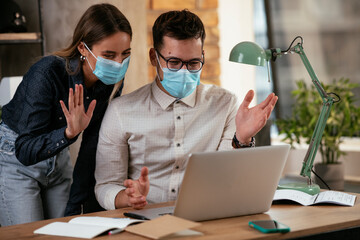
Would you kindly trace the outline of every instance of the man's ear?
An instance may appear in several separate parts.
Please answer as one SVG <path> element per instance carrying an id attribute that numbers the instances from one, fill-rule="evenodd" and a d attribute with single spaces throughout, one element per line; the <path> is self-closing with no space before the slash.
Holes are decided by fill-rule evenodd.
<path id="1" fill-rule="evenodd" d="M 83 42 L 80 42 L 80 43 L 77 47 L 78 50 L 82 56 L 86 56 L 86 50 Z"/>
<path id="2" fill-rule="evenodd" d="M 149 51 L 149 56 L 151 64 L 156 67 L 157 66 L 156 61 L 157 63 L 155 49 L 153 48 L 152 47 Z"/>

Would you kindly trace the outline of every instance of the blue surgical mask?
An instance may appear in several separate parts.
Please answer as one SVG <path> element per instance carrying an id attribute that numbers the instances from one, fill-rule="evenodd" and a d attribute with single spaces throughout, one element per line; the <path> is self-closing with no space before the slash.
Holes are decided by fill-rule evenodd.
<path id="1" fill-rule="evenodd" d="M 87 49 L 93 56 L 97 61 L 96 63 L 95 70 L 92 67 L 90 63 L 86 57 L 86 59 L 88 63 L 92 71 L 93 69 L 93 74 L 105 84 L 108 85 L 116 84 L 117 83 L 123 79 L 127 71 L 130 59 L 130 56 L 123 60 L 122 63 L 118 63 L 118 62 L 102 58 L 103 57 L 96 57 L 88 47 L 85 43 L 84 44 Z"/>
<path id="2" fill-rule="evenodd" d="M 186 97 L 193 93 L 196 88 L 200 83 L 200 78 L 201 70 L 195 73 L 191 73 L 186 69 L 181 69 L 177 71 L 172 71 L 167 68 L 162 68 L 163 74 L 163 79 L 161 82 L 162 85 L 167 92 L 174 97 L 181 99 Z M 157 59 L 160 66 L 160 62 L 157 55 Z M 161 78 L 158 75 L 159 79 Z"/>

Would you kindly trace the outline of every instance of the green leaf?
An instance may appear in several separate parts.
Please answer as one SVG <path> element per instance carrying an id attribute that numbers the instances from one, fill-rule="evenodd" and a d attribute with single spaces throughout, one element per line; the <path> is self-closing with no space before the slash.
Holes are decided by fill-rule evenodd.
<path id="1" fill-rule="evenodd" d="M 340 101 L 334 103 L 329 115 L 319 147 L 322 157 L 323 163 L 336 163 L 341 155 L 346 153 L 339 150 L 342 136 L 360 136 L 360 107 L 355 105 L 356 99 L 353 92 L 354 88 L 360 87 L 360 84 L 352 83 L 349 78 L 340 78 L 339 80 L 333 79 L 330 84 L 322 84 L 325 91 L 332 97 L 337 100 L 336 94 L 340 97 Z M 306 142 L 310 142 L 312 136 L 319 117 L 323 102 L 319 93 L 313 84 L 309 88 L 303 79 L 295 82 L 297 88 L 291 92 L 294 102 L 291 117 L 286 119 L 279 119 L 275 121 L 280 133 L 285 135 L 284 141 L 289 141 L 292 145 L 299 142 L 302 137 Z"/>

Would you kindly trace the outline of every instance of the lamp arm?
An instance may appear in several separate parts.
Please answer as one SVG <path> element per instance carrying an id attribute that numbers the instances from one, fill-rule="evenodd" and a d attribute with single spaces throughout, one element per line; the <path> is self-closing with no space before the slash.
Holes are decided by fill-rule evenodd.
<path id="1" fill-rule="evenodd" d="M 318 119 L 308 148 L 307 152 L 303 161 L 303 165 L 300 174 L 301 176 L 308 177 L 311 184 L 311 172 L 316 154 L 326 125 L 326 122 L 329 116 L 332 106 L 335 100 L 327 94 L 323 88 L 314 71 L 305 53 L 301 44 L 297 44 L 293 49 L 294 52 L 300 55 L 302 61 L 312 80 L 312 81 L 320 95 L 323 101 L 323 105 Z"/>
<path id="2" fill-rule="evenodd" d="M 324 104 L 321 110 L 320 115 L 317 121 L 307 152 L 304 158 L 302 168 L 300 174 L 301 176 L 308 177 L 311 181 L 311 172 L 313 165 L 314 160 L 320 143 L 321 141 L 325 126 L 326 126 L 326 122 L 329 116 L 331 108 L 333 104 L 333 100 L 322 103 Z"/>

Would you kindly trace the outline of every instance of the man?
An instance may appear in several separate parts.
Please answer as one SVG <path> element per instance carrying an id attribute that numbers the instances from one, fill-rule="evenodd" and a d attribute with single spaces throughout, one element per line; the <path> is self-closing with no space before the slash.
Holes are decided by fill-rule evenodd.
<path id="1" fill-rule="evenodd" d="M 272 93 L 263 102 L 252 108 L 248 107 L 254 96 L 253 90 L 248 92 L 243 102 L 239 107 L 236 96 L 222 88 L 210 85 L 204 85 L 200 83 L 200 73 L 205 61 L 205 53 L 203 49 L 205 34 L 203 23 L 196 15 L 186 10 L 182 11 L 170 11 L 159 16 L 153 25 L 153 37 L 154 47 L 149 52 L 151 64 L 156 67 L 157 76 L 154 82 L 118 99 L 112 101 L 105 115 L 100 132 L 97 155 L 95 176 L 96 180 L 95 193 L 101 206 L 107 209 L 112 209 L 131 206 L 136 209 L 141 209 L 148 203 L 172 201 L 176 199 L 190 153 L 221 150 L 244 147 L 253 146 L 254 142 L 253 136 L 265 125 L 278 98 Z"/>

